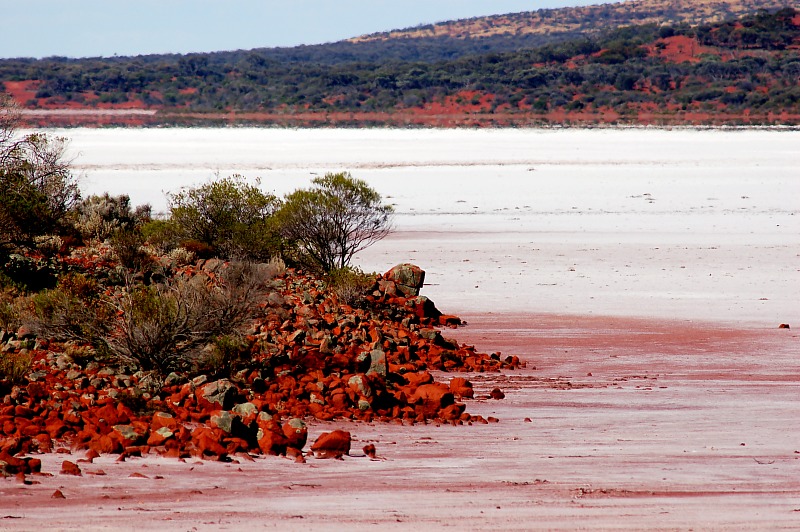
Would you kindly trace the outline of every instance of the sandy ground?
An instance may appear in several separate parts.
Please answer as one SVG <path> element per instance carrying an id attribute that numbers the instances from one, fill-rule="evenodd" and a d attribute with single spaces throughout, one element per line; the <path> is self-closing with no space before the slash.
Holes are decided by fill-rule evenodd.
<path id="1" fill-rule="evenodd" d="M 735 330 L 716 325 L 532 314 L 515 320 L 481 314 L 467 328 L 450 332 L 453 337 L 528 355 L 530 367 L 514 373 L 471 375 L 479 397 L 497 385 L 507 392 L 504 400 L 479 399 L 469 402 L 469 411 L 499 418 L 500 422 L 474 426 L 405 426 L 343 422 L 311 425 L 311 436 L 338 426 L 352 432 L 355 438 L 353 455 L 343 461 L 310 459 L 304 466 L 275 456 L 230 464 L 143 458 L 115 464 L 113 457 L 104 457 L 82 465 L 84 477 L 59 476 L 60 461 L 78 456 L 44 455 L 45 469 L 55 476 L 35 478 L 40 484 L 25 486 L 12 479 L 0 481 L 0 526 L 15 530 L 196 530 L 287 529 L 291 530 L 456 529 L 474 530 L 587 529 L 668 530 L 797 529 L 800 510 L 800 459 L 796 418 L 800 365 L 797 355 L 798 335 L 790 330 Z M 358 451 L 365 443 L 375 443 L 380 460 L 369 460 Z M 59 488 L 67 499 L 50 498 Z"/>
<path id="2" fill-rule="evenodd" d="M 42 457 L 48 477 L 34 478 L 40 484 L 22 485 L 14 479 L 0 480 L 0 530 L 234 530 L 247 529 L 322 530 L 534 530 L 735 530 L 800 528 L 800 426 L 797 417 L 800 382 L 800 239 L 797 136 L 758 132 L 718 136 L 687 132 L 672 149 L 663 149 L 669 132 L 556 132 L 535 137 L 550 156 L 522 152 L 509 166 L 487 158 L 479 140 L 462 131 L 475 163 L 455 167 L 448 152 L 414 170 L 405 162 L 410 145 L 394 146 L 394 152 L 368 152 L 367 160 L 399 160 L 395 168 L 360 168 L 376 187 L 392 196 L 398 207 L 398 232 L 357 257 L 363 269 L 383 271 L 396 262 L 415 261 L 428 271 L 425 291 L 443 311 L 458 313 L 469 325 L 445 334 L 485 351 L 519 355 L 529 367 L 512 373 L 470 375 L 479 396 L 499 385 L 507 398 L 468 401 L 468 410 L 500 422 L 473 426 L 406 426 L 342 422 L 310 425 L 310 439 L 333 428 L 349 429 L 357 440 L 345 461 L 310 460 L 306 465 L 271 457 L 231 464 L 134 458 L 121 464 L 106 456 L 83 466 L 83 477 L 59 476 L 61 460 L 81 457 L 56 454 Z M 365 443 L 375 443 L 380 460 L 357 456 Z M 162 177 L 168 168 L 143 164 L 145 178 Z M 134 175 L 139 169 L 110 168 L 111 175 Z M 498 159 L 513 158 L 514 148 L 504 145 Z M 638 136 L 644 137 L 638 150 L 625 143 Z M 346 141 L 330 153 L 350 153 Z M 566 139 L 591 140 L 578 149 Z M 517 133 L 503 133 L 503 141 L 513 141 Z M 109 145 L 105 156 L 113 161 L 115 148 Z M 291 175 L 309 177 L 307 167 Z M 60 488 L 66 499 L 50 498 Z"/>

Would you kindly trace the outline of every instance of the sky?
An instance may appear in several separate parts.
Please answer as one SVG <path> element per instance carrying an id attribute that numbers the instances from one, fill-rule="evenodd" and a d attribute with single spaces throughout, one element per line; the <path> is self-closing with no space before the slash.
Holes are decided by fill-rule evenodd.
<path id="1" fill-rule="evenodd" d="M 560 7 L 612 3 L 604 0 L 259 0 L 0 0 L 0 58 L 50 56 L 87 57 L 173 53 L 205 52 L 325 43 L 370 33 L 462 18 Z"/>

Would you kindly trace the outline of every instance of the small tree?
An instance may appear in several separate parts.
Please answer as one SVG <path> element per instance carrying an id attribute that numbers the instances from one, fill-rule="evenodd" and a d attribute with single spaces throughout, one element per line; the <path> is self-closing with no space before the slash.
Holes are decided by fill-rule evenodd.
<path id="1" fill-rule="evenodd" d="M 391 228 L 392 206 L 383 205 L 381 196 L 364 182 L 346 173 L 331 173 L 313 180 L 314 187 L 308 190 L 297 190 L 286 197 L 283 206 L 277 215 L 281 235 L 297 247 L 301 260 L 310 263 L 326 272 L 347 267 L 355 254 L 386 236 Z"/>
<path id="2" fill-rule="evenodd" d="M 180 192 L 168 195 L 171 219 L 178 234 L 184 241 L 193 240 L 211 246 L 217 255 L 224 258 L 238 258 L 258 260 L 266 260 L 276 253 L 279 247 L 271 222 L 271 217 L 279 205 L 279 201 L 275 196 L 263 193 L 256 185 L 248 184 L 242 176 L 234 175 L 194 188 L 184 188 Z"/>
<path id="3" fill-rule="evenodd" d="M 8 95 L 0 95 L 0 247 L 32 247 L 35 237 L 60 232 L 66 228 L 65 217 L 80 199 L 77 179 L 71 174 L 71 162 L 65 158 L 66 139 L 33 132 L 22 137 L 17 134 L 20 117 L 19 109 Z"/>

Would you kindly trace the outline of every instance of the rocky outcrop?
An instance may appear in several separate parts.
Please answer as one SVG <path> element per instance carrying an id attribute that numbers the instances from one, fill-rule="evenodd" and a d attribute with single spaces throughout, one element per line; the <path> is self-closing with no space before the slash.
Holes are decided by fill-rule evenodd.
<path id="1" fill-rule="evenodd" d="M 307 443 L 308 429 L 304 420 L 398 421 L 404 423 L 484 423 L 486 419 L 468 414 L 465 402 L 474 397 L 471 383 L 460 375 L 449 379 L 449 384 L 436 382 L 431 372 L 487 372 L 514 369 L 521 364 L 516 357 L 491 356 L 448 339 L 442 333 L 442 326 L 458 326 L 461 322 L 456 316 L 443 316 L 428 298 L 419 295 L 425 272 L 413 265 L 399 265 L 377 279 L 359 306 L 344 305 L 318 279 L 292 271 L 273 280 L 259 317 L 255 319 L 246 338 L 251 360 L 243 368 L 222 379 L 202 375 L 189 379 L 187 375 L 171 374 L 162 381 L 124 367 L 104 367 L 96 363 L 80 365 L 65 352 L 66 346 L 46 339 L 27 338 L 23 341 L 15 333 L 2 333 L 4 356 L 31 356 L 31 367 L 22 386 L 0 380 L 0 474 L 26 474 L 36 467 L 35 461 L 17 458 L 33 452 L 49 452 L 68 443 L 74 450 L 86 450 L 94 454 L 118 453 L 122 458 L 155 452 L 170 457 L 197 457 L 224 460 L 241 453 L 284 455 L 300 459 Z M 349 453 L 351 436 L 343 431 L 333 431 L 316 439 L 310 450 L 315 456 L 341 457 Z M 188 266 L 183 275 L 201 275 L 221 264 L 206 261 L 200 274 Z"/>
<path id="2" fill-rule="evenodd" d="M 395 293 L 404 297 L 413 297 L 418 296 L 424 283 L 425 275 L 425 271 L 415 265 L 407 263 L 403 263 L 395 266 L 385 273 L 383 277 L 385 284 L 381 286 L 381 290 L 393 295 Z"/>

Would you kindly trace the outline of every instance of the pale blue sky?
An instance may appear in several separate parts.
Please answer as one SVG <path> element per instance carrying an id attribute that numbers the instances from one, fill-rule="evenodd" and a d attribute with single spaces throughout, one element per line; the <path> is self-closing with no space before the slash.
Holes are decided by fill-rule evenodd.
<path id="1" fill-rule="evenodd" d="M 205 52 L 331 42 L 363 34 L 468 17 L 560 7 L 612 3 L 605 0 L 260 0 L 0 0 L 0 57 L 41 57 L 52 56 L 83 57 L 169 53 Z"/>

